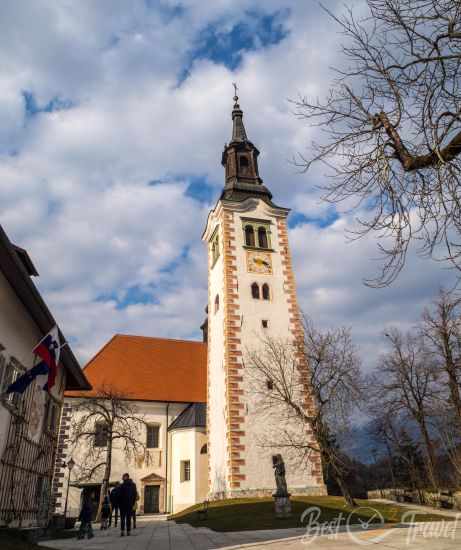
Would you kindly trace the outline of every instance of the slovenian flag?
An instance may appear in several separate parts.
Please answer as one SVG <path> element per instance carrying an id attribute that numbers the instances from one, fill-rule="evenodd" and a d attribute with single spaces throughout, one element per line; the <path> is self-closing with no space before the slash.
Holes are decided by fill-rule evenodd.
<path id="1" fill-rule="evenodd" d="M 33 353 L 39 361 L 36 365 L 27 371 L 7 388 L 6 393 L 23 393 L 32 382 L 33 380 L 38 379 L 38 382 L 42 389 L 49 392 L 54 385 L 57 374 L 61 344 L 60 346 L 59 332 L 56 325 L 50 331 L 37 345 L 33 350 Z"/>

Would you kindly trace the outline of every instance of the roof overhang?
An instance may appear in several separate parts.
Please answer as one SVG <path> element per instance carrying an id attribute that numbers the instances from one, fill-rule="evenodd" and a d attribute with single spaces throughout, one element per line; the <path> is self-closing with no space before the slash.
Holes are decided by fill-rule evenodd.
<path id="1" fill-rule="evenodd" d="M 0 269 L 18 298 L 22 303 L 30 316 L 44 336 L 49 332 L 56 322 L 44 301 L 31 279 L 22 260 L 0 225 Z M 90 390 L 91 386 L 84 374 L 70 347 L 66 344 L 61 351 L 61 362 L 66 371 L 66 390 Z M 60 330 L 60 337 L 62 341 L 66 341 Z"/>

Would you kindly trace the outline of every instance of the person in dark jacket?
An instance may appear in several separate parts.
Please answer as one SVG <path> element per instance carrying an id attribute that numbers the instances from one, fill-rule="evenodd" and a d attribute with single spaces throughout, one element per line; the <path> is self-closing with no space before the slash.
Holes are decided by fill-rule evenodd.
<path id="1" fill-rule="evenodd" d="M 123 474 L 123 481 L 119 488 L 118 498 L 121 522 L 121 536 L 125 536 L 125 529 L 128 536 L 131 532 L 131 523 L 134 505 L 136 501 L 137 489 L 135 483 L 130 478 L 129 474 Z"/>
<path id="2" fill-rule="evenodd" d="M 109 517 L 109 528 L 112 524 L 112 517 L 114 514 L 114 526 L 117 527 L 119 511 L 118 493 L 120 485 L 117 481 L 117 485 L 111 490 L 109 497 L 111 506 L 111 513 Z"/>
<path id="3" fill-rule="evenodd" d="M 92 522 L 93 510 L 93 504 L 90 493 L 85 490 L 83 492 L 81 509 L 78 520 L 81 522 L 77 537 L 79 539 L 83 539 L 86 534 L 88 539 L 93 538 Z"/>
<path id="4" fill-rule="evenodd" d="M 135 504 L 134 504 L 132 512 L 132 521 L 133 529 L 136 529 L 136 518 L 138 506 L 138 501 L 140 498 L 139 494 L 138 493 L 136 489 L 136 491 Z M 131 478 L 130 481 L 132 481 Z"/>
<path id="5" fill-rule="evenodd" d="M 109 497 L 110 496 L 106 495 L 103 502 L 101 509 L 101 530 L 107 530 L 109 518 L 111 514 L 111 507 Z"/>

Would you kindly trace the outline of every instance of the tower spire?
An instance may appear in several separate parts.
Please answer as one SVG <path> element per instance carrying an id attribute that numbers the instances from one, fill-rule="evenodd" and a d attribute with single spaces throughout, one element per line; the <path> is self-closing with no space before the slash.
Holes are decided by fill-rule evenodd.
<path id="1" fill-rule="evenodd" d="M 239 98 L 237 94 L 238 88 L 236 83 L 233 83 L 234 89 L 234 98 L 233 96 L 234 104 L 232 114 L 233 124 L 232 141 L 244 142 L 248 140 L 243 122 L 243 113 L 238 102 Z"/>
<path id="2" fill-rule="evenodd" d="M 228 200 L 241 201 L 251 196 L 260 198 L 270 203 L 272 196 L 269 190 L 264 186 L 261 177 L 260 179 L 257 159 L 259 154 L 258 150 L 248 138 L 246 132 L 243 122 L 243 113 L 239 105 L 239 101 L 237 84 L 233 82 L 234 90 L 234 103 L 232 113 L 233 126 L 231 142 L 225 146 L 222 157 L 222 164 L 226 169 L 224 189 L 221 198 Z"/>

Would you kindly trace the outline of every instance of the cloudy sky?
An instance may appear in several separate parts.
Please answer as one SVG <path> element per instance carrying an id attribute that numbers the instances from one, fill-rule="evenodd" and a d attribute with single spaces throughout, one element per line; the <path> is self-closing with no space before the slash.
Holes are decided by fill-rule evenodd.
<path id="1" fill-rule="evenodd" d="M 344 230 L 354 228 L 354 214 L 337 211 L 320 202 L 314 186 L 325 177 L 321 169 L 302 175 L 290 161 L 297 152 L 304 152 L 315 132 L 294 116 L 289 100 L 301 95 L 324 96 L 332 76 L 329 67 L 342 62 L 337 53 L 341 36 L 315 0 L 214 0 L 210 2 L 195 0 L 2 0 L 0 12 L 0 222 L 13 241 L 29 250 L 41 276 L 35 281 L 83 364 L 115 332 L 182 338 L 198 338 L 207 298 L 206 251 L 200 239 L 207 214 L 223 187 L 222 148 L 231 135 L 232 82 L 237 81 L 248 135 L 261 151 L 260 166 L 262 176 L 278 204 L 292 208 L 290 231 L 300 301 L 305 312 L 321 326 L 350 325 L 366 363 L 372 365 L 381 344 L 381 333 L 387 325 L 411 326 L 442 283 L 450 284 L 455 276 L 434 262 L 411 255 L 404 272 L 391 288 L 377 290 L 364 287 L 362 279 L 378 273 L 376 242 L 370 238 L 348 244 Z M 328 0 L 329 9 L 341 11 L 344 1 Z M 350 0 L 359 10 L 361 1 Z"/>

